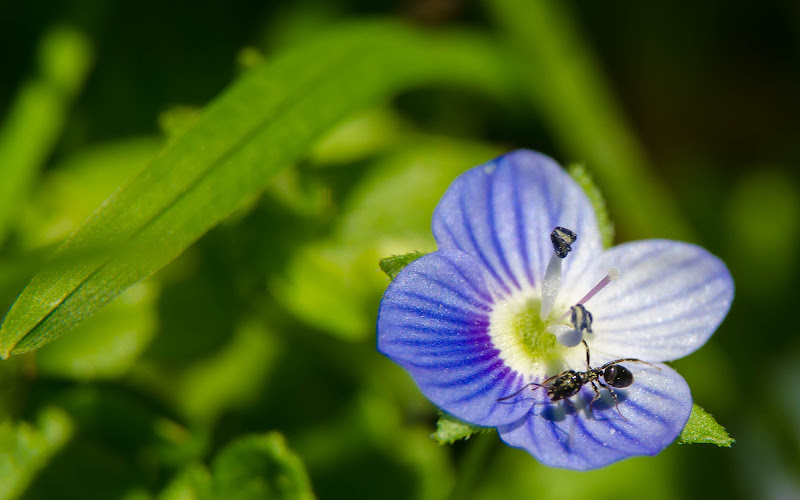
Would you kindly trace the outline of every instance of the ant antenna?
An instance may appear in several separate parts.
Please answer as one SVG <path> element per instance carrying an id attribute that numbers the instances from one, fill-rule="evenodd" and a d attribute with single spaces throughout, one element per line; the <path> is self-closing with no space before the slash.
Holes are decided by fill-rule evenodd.
<path id="1" fill-rule="evenodd" d="M 525 385 L 517 391 L 507 396 L 497 399 L 498 402 L 503 402 L 518 395 L 531 386 L 537 386 L 532 390 L 535 390 L 544 386 L 535 382 L 532 382 Z"/>

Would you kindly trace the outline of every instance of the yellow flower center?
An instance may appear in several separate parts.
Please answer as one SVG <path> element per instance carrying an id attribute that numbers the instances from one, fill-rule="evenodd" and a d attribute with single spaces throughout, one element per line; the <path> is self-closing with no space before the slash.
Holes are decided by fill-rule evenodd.
<path id="1" fill-rule="evenodd" d="M 553 335 L 546 330 L 548 326 L 559 323 L 558 318 L 551 314 L 545 319 L 541 318 L 541 299 L 534 297 L 500 300 L 491 314 L 489 332 L 495 347 L 500 350 L 500 356 L 509 367 L 521 373 L 531 374 L 535 373 L 561 371 L 565 354 L 568 348 L 561 345 Z"/>

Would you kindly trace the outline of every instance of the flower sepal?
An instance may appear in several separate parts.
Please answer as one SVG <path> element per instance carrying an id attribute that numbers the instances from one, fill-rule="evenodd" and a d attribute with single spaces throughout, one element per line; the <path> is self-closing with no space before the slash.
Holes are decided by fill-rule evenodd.
<path id="1" fill-rule="evenodd" d="M 688 421 L 686 425 L 676 441 L 679 444 L 691 444 L 698 443 L 715 444 L 720 447 L 726 447 L 730 448 L 735 441 L 728 433 L 724 427 L 718 423 L 712 415 L 707 412 L 697 404 L 693 404 L 692 410 Z"/>
<path id="2" fill-rule="evenodd" d="M 439 445 L 452 444 L 460 440 L 467 440 L 474 434 L 486 433 L 495 430 L 493 427 L 482 427 L 473 425 L 462 421 L 444 412 L 440 411 L 436 431 L 430 435 Z"/>
<path id="3" fill-rule="evenodd" d="M 416 251 L 405 254 L 393 255 L 379 260 L 379 265 L 382 271 L 392 280 L 409 264 L 419 258 L 425 255 L 425 253 Z"/>

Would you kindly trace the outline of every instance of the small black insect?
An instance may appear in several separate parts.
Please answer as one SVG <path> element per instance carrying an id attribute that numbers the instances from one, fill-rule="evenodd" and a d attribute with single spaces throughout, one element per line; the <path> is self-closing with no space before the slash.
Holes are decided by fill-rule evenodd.
<path id="1" fill-rule="evenodd" d="M 545 379 L 541 384 L 535 382 L 528 384 L 514 394 L 498 399 L 499 403 L 515 396 L 530 386 L 535 386 L 533 390 L 543 387 L 547 389 L 547 395 L 551 401 L 567 400 L 578 393 L 584 385 L 591 384 L 595 394 L 590 403 L 590 408 L 595 401 L 601 397 L 597 384 L 608 390 L 614 400 L 617 411 L 624 418 L 619 409 L 617 396 L 613 388 L 624 388 L 630 386 L 634 380 L 632 372 L 619 363 L 626 362 L 640 362 L 659 369 L 651 364 L 636 358 L 625 358 L 614 360 L 596 368 L 591 368 L 589 349 L 587 343 L 583 340 L 586 351 L 587 371 L 567 370 Z"/>
<path id="2" fill-rule="evenodd" d="M 558 257 L 564 259 L 571 250 L 571 244 L 575 242 L 577 238 L 577 234 L 568 229 L 558 226 L 551 232 L 550 238 L 555 252 Z"/>

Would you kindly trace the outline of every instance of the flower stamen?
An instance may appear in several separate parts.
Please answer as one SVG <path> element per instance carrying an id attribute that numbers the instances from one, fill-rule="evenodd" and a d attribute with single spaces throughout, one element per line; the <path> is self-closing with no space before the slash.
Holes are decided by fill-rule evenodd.
<path id="1" fill-rule="evenodd" d="M 571 322 L 574 328 L 580 331 L 584 330 L 588 333 L 593 333 L 591 328 L 593 319 L 592 314 L 585 308 L 583 304 L 580 303 L 570 308 L 571 314 Z"/>
<path id="2" fill-rule="evenodd" d="M 576 233 L 563 227 L 557 226 L 552 231 L 550 237 L 554 250 L 554 254 L 551 258 L 547 267 L 542 285 L 542 300 L 540 316 L 545 319 L 552 309 L 558 295 L 560 289 L 562 269 L 561 260 L 565 258 L 572 249 L 571 244 L 575 242 L 577 238 Z"/>
<path id="3" fill-rule="evenodd" d="M 615 268 L 610 268 L 606 276 L 596 285 L 581 299 L 577 303 L 577 305 L 581 305 L 587 302 L 611 282 L 619 278 L 619 271 Z M 558 320 L 562 321 L 567 318 L 567 316 L 571 314 L 573 308 L 569 308 Z"/>

